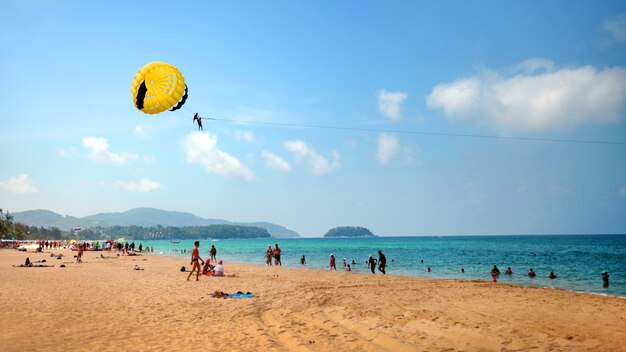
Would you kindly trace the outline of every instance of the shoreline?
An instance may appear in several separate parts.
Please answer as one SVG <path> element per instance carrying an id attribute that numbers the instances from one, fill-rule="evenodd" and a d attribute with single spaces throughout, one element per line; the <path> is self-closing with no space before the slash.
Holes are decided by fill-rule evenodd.
<path id="1" fill-rule="evenodd" d="M 521 283 L 512 283 L 499 281 L 495 284 L 500 284 L 521 287 L 529 287 L 553 290 L 562 290 L 566 292 L 586 294 L 626 299 L 626 295 L 588 291 L 579 291 L 566 288 L 545 286 Z M 419 278 L 429 280 L 457 280 L 463 282 L 467 281 L 474 282 L 484 282 L 492 284 L 490 279 L 470 278 L 442 277 L 430 276 L 426 276 L 418 274 L 398 274 L 391 272 L 387 272 L 386 276 L 396 276 L 410 278 Z M 313 270 L 323 272 L 333 272 L 326 269 L 302 266 L 295 266 L 285 265 L 285 268 L 288 268 L 298 270 Z M 261 268 L 266 267 L 274 267 L 258 263 L 243 262 L 237 261 L 231 262 L 232 263 L 242 265 L 248 265 Z M 156 252 L 151 255 L 156 255 L 179 259 L 185 259 L 178 255 L 180 254 L 161 252 L 163 253 L 156 253 Z M 353 271 L 349 274 L 358 275 L 373 276 L 370 273 Z M 337 269 L 338 272 L 343 272 L 344 270 Z M 376 275 L 384 275 L 377 272 Z"/>

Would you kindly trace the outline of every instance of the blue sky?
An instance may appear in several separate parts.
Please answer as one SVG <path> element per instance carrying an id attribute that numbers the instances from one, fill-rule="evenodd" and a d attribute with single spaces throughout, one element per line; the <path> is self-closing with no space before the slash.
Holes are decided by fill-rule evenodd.
<path id="1" fill-rule="evenodd" d="M 120 1 L 3 1 L 0 5 L 0 64 L 2 71 L 0 126 L 0 207 L 13 212 L 40 208 L 75 216 L 148 207 L 190 212 L 203 217 L 242 221 L 269 221 L 286 226 L 306 236 L 319 236 L 338 225 L 366 226 L 379 235 L 554 233 L 626 233 L 626 145 L 570 143 L 437 136 L 388 132 L 408 131 L 532 138 L 626 142 L 626 4 L 622 1 L 479 2 L 263 1 L 200 2 Z M 166 61 L 180 68 L 191 93 L 184 110 L 147 116 L 134 107 L 129 87 L 138 69 L 150 61 Z M 340 130 L 244 123 L 240 121 L 347 127 L 366 130 Z M 197 132 L 190 118 L 196 111 L 217 121 L 205 121 L 205 133 Z"/>

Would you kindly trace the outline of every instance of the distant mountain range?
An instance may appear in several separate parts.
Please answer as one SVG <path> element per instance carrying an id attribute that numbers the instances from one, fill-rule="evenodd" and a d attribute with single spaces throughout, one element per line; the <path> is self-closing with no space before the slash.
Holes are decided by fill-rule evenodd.
<path id="1" fill-rule="evenodd" d="M 15 222 L 23 223 L 29 226 L 46 227 L 57 227 L 63 230 L 69 230 L 79 225 L 84 229 L 99 226 L 129 226 L 133 225 L 140 226 L 193 226 L 222 225 L 235 225 L 254 226 L 266 229 L 274 238 L 292 238 L 301 237 L 298 233 L 276 224 L 265 222 L 241 223 L 218 219 L 206 219 L 193 214 L 152 208 L 136 208 L 124 212 L 108 213 L 101 213 L 84 217 L 64 216 L 48 210 L 34 210 L 12 213 Z"/>

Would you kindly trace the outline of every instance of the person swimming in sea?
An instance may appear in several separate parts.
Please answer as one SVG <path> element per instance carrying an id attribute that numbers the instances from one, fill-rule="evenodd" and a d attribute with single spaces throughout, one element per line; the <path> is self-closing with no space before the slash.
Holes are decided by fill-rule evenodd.
<path id="1" fill-rule="evenodd" d="M 549 277 L 550 279 L 554 279 L 558 277 L 553 273 L 555 272 L 551 271 Z"/>
<path id="2" fill-rule="evenodd" d="M 602 271 L 602 275 L 603 287 L 608 287 L 609 283 L 609 273 L 606 271 Z"/>
<path id="3" fill-rule="evenodd" d="M 507 267 L 506 272 L 505 270 L 505 274 L 509 275 L 513 275 L 511 274 L 513 273 L 510 267 Z"/>
<path id="4" fill-rule="evenodd" d="M 530 268 L 530 272 L 529 270 L 528 275 L 530 278 L 534 278 L 536 275 L 536 274 L 533 269 L 534 268 Z"/>

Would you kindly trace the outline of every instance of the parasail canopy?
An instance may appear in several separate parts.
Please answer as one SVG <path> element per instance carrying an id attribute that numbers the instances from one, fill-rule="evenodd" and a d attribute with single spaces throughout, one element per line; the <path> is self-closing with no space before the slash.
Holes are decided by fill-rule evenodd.
<path id="1" fill-rule="evenodd" d="M 188 90 L 181 72 L 173 65 L 163 62 L 150 62 L 139 70 L 133 81 L 131 90 L 135 107 L 146 114 L 157 114 L 168 110 L 173 111 L 180 109 L 184 104 L 188 96 Z"/>

